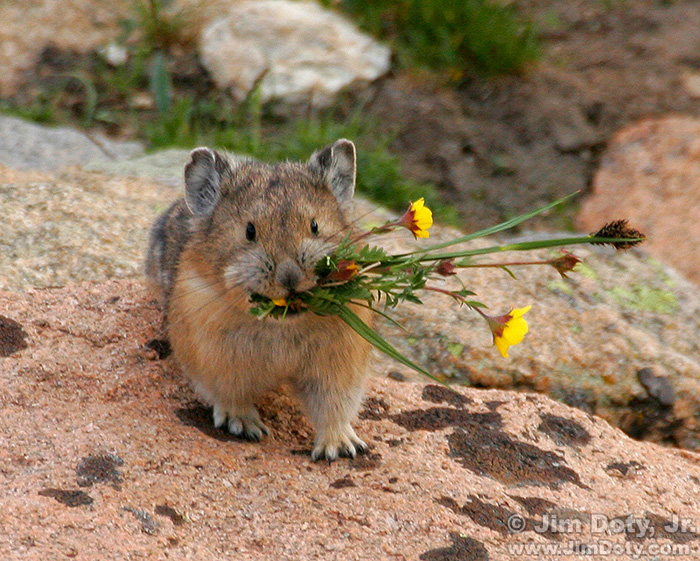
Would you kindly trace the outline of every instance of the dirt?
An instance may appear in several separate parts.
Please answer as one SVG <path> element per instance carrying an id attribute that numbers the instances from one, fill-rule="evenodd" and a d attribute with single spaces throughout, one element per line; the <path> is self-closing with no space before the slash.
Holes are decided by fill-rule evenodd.
<path id="1" fill-rule="evenodd" d="M 459 207 L 468 229 L 492 225 L 493 221 L 524 212 L 554 197 L 588 190 L 601 153 L 611 135 L 625 125 L 644 117 L 670 113 L 700 114 L 700 95 L 693 83 L 700 75 L 700 12 L 696 1 L 630 0 L 581 0 L 569 3 L 552 0 L 520 0 L 515 3 L 538 23 L 543 43 L 541 62 L 526 75 L 484 79 L 468 75 L 454 92 L 416 84 L 416 79 L 395 79 L 385 83 L 376 100 L 374 110 L 381 119 L 398 125 L 399 131 L 394 146 L 401 154 L 407 173 L 414 178 L 435 182 L 449 200 Z M 549 225 L 568 227 L 572 211 L 550 217 Z"/>

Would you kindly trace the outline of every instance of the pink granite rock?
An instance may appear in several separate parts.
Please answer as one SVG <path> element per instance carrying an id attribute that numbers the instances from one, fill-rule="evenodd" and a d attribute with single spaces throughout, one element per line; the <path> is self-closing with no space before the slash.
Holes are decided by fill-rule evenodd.
<path id="1" fill-rule="evenodd" d="M 339 559 L 508 560 L 525 556 L 540 559 L 558 558 L 573 548 L 592 559 L 632 559 L 637 552 L 674 551 L 674 559 L 695 559 L 700 545 L 700 455 L 632 440 L 605 421 L 538 395 L 495 390 L 449 389 L 439 386 L 373 379 L 356 429 L 371 446 L 370 454 L 329 464 L 310 462 L 311 430 L 293 400 L 276 393 L 261 402 L 262 417 L 274 433 L 259 444 L 244 443 L 212 427 L 209 412 L 196 399 L 171 361 L 159 359 L 163 353 L 160 311 L 140 281 L 113 281 L 0 294 L 0 310 L 11 322 L 0 323 L 1 341 L 24 341 L 25 345 L 5 346 L 0 363 L 0 480 L 3 490 L 0 514 L 0 558 L 7 561 L 73 558 L 83 560 L 164 559 L 235 560 L 280 559 Z M 557 555 L 521 551 L 525 547 L 559 548 Z M 386 372 L 387 363 L 376 361 L 377 375 Z M 682 531 L 673 525 L 683 519 L 689 524 Z"/>
<path id="2" fill-rule="evenodd" d="M 700 120 L 688 117 L 676 116 L 646 120 L 632 125 L 617 133 L 610 142 L 594 180 L 592 195 L 582 203 L 578 224 L 585 230 L 594 231 L 612 216 L 627 219 L 649 237 L 644 248 L 661 261 L 673 266 L 696 283 L 700 282 L 700 151 Z"/>

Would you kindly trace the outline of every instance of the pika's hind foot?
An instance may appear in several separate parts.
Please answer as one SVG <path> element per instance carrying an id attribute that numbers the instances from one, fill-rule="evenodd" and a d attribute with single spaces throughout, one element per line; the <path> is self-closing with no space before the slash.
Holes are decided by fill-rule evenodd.
<path id="1" fill-rule="evenodd" d="M 251 407 L 243 412 L 238 408 L 233 407 L 227 410 L 215 404 L 213 415 L 214 425 L 218 428 L 223 427 L 227 422 L 227 428 L 230 433 L 251 441 L 260 441 L 264 435 L 269 435 L 269 430 L 260 418 L 259 414 L 255 407 Z"/>
<path id="2" fill-rule="evenodd" d="M 334 461 L 340 456 L 354 458 L 357 453 L 365 453 L 368 449 L 367 444 L 360 439 L 350 425 L 346 424 L 344 427 L 328 430 L 318 436 L 312 453 L 312 460 L 317 461 L 323 459 L 330 461 Z"/>

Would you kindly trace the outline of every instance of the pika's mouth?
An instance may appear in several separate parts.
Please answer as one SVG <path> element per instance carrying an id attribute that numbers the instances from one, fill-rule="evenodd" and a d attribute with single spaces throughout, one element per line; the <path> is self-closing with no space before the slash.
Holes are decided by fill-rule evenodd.
<path id="1" fill-rule="evenodd" d="M 300 297 L 300 293 L 292 292 L 285 297 L 277 298 L 272 298 L 257 293 L 253 293 L 250 298 L 251 310 L 254 315 L 281 318 L 297 315 L 307 310 L 306 306 Z"/>

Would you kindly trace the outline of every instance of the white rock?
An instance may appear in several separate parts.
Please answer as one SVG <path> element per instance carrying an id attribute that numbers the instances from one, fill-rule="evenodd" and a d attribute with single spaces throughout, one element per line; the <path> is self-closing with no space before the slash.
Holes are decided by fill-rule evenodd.
<path id="1" fill-rule="evenodd" d="M 114 67 L 124 66 L 128 60 L 128 52 L 125 47 L 115 42 L 110 42 L 101 49 L 101 53 L 109 64 Z"/>
<path id="2" fill-rule="evenodd" d="M 324 9 L 315 2 L 294 2 L 287 0 L 246 0 L 232 4 L 228 16 L 213 21 L 201 34 L 200 49 L 202 62 L 220 88 L 229 88 L 238 99 L 244 99 L 260 79 L 262 101 L 281 100 L 290 104 L 309 103 L 316 107 L 329 106 L 339 90 L 365 85 L 386 73 L 390 67 L 390 50 L 361 32 L 340 16 Z"/>

